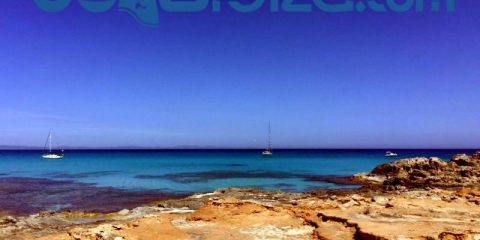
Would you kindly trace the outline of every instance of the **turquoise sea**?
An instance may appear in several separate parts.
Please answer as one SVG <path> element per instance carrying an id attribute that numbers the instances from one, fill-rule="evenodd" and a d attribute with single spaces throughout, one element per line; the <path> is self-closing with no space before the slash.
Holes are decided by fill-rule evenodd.
<path id="1" fill-rule="evenodd" d="M 87 207 L 78 205 L 87 195 L 98 200 L 101 194 L 106 202 L 111 200 L 107 195 L 133 200 L 128 204 L 134 204 L 136 197 L 151 194 L 152 198 L 161 195 L 189 194 L 195 192 L 205 192 L 226 187 L 253 187 L 271 190 L 298 191 L 307 191 L 320 188 L 349 188 L 357 186 L 339 184 L 329 180 L 331 176 L 346 176 L 361 172 L 368 172 L 379 164 L 404 158 L 423 156 L 435 156 L 446 160 L 458 153 L 473 153 L 473 150 L 395 150 L 400 156 L 393 158 L 384 158 L 385 150 L 276 150 L 273 157 L 262 157 L 259 150 L 180 150 L 148 151 L 144 150 L 88 151 L 67 151 L 64 159 L 52 160 L 41 159 L 41 151 L 0 151 L 0 185 L 4 194 L 0 199 L 0 208 L 14 209 L 20 207 L 9 201 L 29 199 L 35 199 L 36 208 L 33 210 L 74 208 L 83 209 Z M 89 206 L 94 209 L 102 201 L 92 202 Z M 129 199 L 132 192 L 143 193 Z M 141 201 L 149 200 L 139 197 Z M 35 200 L 29 200 L 28 204 Z"/>

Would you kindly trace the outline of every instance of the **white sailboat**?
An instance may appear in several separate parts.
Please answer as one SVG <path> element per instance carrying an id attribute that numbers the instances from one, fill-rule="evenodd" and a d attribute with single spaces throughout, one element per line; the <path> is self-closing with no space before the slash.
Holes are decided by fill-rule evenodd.
<path id="1" fill-rule="evenodd" d="M 393 157 L 398 156 L 398 154 L 390 151 L 387 151 L 385 155 L 385 157 Z"/>
<path id="2" fill-rule="evenodd" d="M 59 159 L 64 157 L 63 151 L 63 149 L 61 154 L 52 152 L 52 131 L 50 130 L 49 134 L 45 143 L 44 149 L 45 151 L 48 143 L 49 150 L 47 154 L 42 155 L 42 158 L 49 159 Z"/>
<path id="3" fill-rule="evenodd" d="M 265 157 L 269 157 L 273 155 L 271 147 L 271 129 L 270 124 L 269 122 L 268 129 L 268 143 L 267 147 L 262 153 L 263 156 Z"/>

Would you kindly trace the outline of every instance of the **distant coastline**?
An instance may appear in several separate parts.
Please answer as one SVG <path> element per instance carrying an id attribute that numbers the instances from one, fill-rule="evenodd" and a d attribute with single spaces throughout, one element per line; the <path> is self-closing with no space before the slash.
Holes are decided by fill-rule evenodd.
<path id="1" fill-rule="evenodd" d="M 5 239 L 13 238 L 51 240 L 78 239 L 193 239 L 196 235 L 208 239 L 224 236 L 229 239 L 234 234 L 242 239 L 372 239 L 476 239 L 480 234 L 479 216 L 480 192 L 478 186 L 480 151 L 471 156 L 459 154 L 446 161 L 435 158 L 411 158 L 378 165 L 369 173 L 356 174 L 352 177 L 362 183 L 363 187 L 355 189 L 312 189 L 302 192 L 267 191 L 254 188 L 224 188 L 209 192 L 187 193 L 170 195 L 159 192 L 129 192 L 68 181 L 49 181 L 45 179 L 20 178 L 4 179 L 3 191 L 17 193 L 19 186 L 28 186 L 38 194 L 49 194 L 46 187 L 56 192 L 72 193 L 71 189 L 80 189 L 83 194 L 97 197 L 84 199 L 66 194 L 57 202 L 58 208 L 46 211 L 41 208 L 46 202 L 27 202 L 35 207 L 25 212 L 24 193 L 13 203 L 3 202 L 3 209 L 24 210 L 19 214 L 0 216 L 0 238 Z M 113 204 L 105 204 L 106 199 Z"/>
<path id="2" fill-rule="evenodd" d="M 260 147 L 250 148 L 242 148 L 220 147 L 213 147 L 209 146 L 205 147 L 185 146 L 171 147 L 152 147 L 130 146 L 106 147 L 82 147 L 60 146 L 56 147 L 56 149 L 62 149 L 70 151 L 261 151 L 264 149 Z M 290 148 L 275 148 L 274 151 L 350 151 L 385 151 L 389 150 L 400 151 L 427 151 L 431 150 L 440 151 L 474 151 L 479 148 L 390 148 L 386 147 L 380 148 L 302 148 L 292 147 Z M 28 146 L 6 145 L 0 145 L 0 151 L 41 151 L 45 148 L 38 146 Z"/>

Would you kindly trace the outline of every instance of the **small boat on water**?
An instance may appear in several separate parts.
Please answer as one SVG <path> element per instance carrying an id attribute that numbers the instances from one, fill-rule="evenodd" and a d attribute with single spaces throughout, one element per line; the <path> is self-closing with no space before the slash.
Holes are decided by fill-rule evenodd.
<path id="1" fill-rule="evenodd" d="M 269 157 L 273 155 L 273 153 L 269 150 L 267 149 L 263 151 L 262 154 L 264 157 Z"/>
<path id="2" fill-rule="evenodd" d="M 390 151 L 387 151 L 385 155 L 385 157 L 393 157 L 398 156 L 398 154 Z"/>
<path id="3" fill-rule="evenodd" d="M 273 155 L 273 153 L 271 147 L 271 131 L 270 124 L 269 122 L 268 129 L 268 140 L 267 147 L 262 153 L 263 156 L 265 157 L 269 157 Z"/>
<path id="4" fill-rule="evenodd" d="M 47 159 L 60 159 L 64 157 L 63 150 L 61 150 L 61 153 L 58 153 L 52 152 L 52 132 L 50 129 L 50 131 L 44 146 L 44 148 L 45 152 L 48 144 L 49 149 L 48 153 L 42 155 L 42 158 Z"/>

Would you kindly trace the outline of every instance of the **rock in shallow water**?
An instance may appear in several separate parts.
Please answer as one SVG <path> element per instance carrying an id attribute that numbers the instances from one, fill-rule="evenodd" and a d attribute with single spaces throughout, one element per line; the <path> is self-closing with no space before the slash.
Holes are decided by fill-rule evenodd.
<path id="1" fill-rule="evenodd" d="M 37 178 L 11 177 L 0 178 L 0 202 L 1 210 L 9 214 L 16 215 L 26 215 L 44 211 L 53 211 L 57 212 L 65 210 L 82 211 L 109 212 L 117 211 L 126 208 L 132 208 L 155 200 L 166 199 L 175 199 L 185 197 L 189 194 L 175 194 L 158 191 L 128 191 L 117 189 L 110 187 L 99 187 L 92 184 L 74 182 L 72 181 L 61 181 Z"/>

